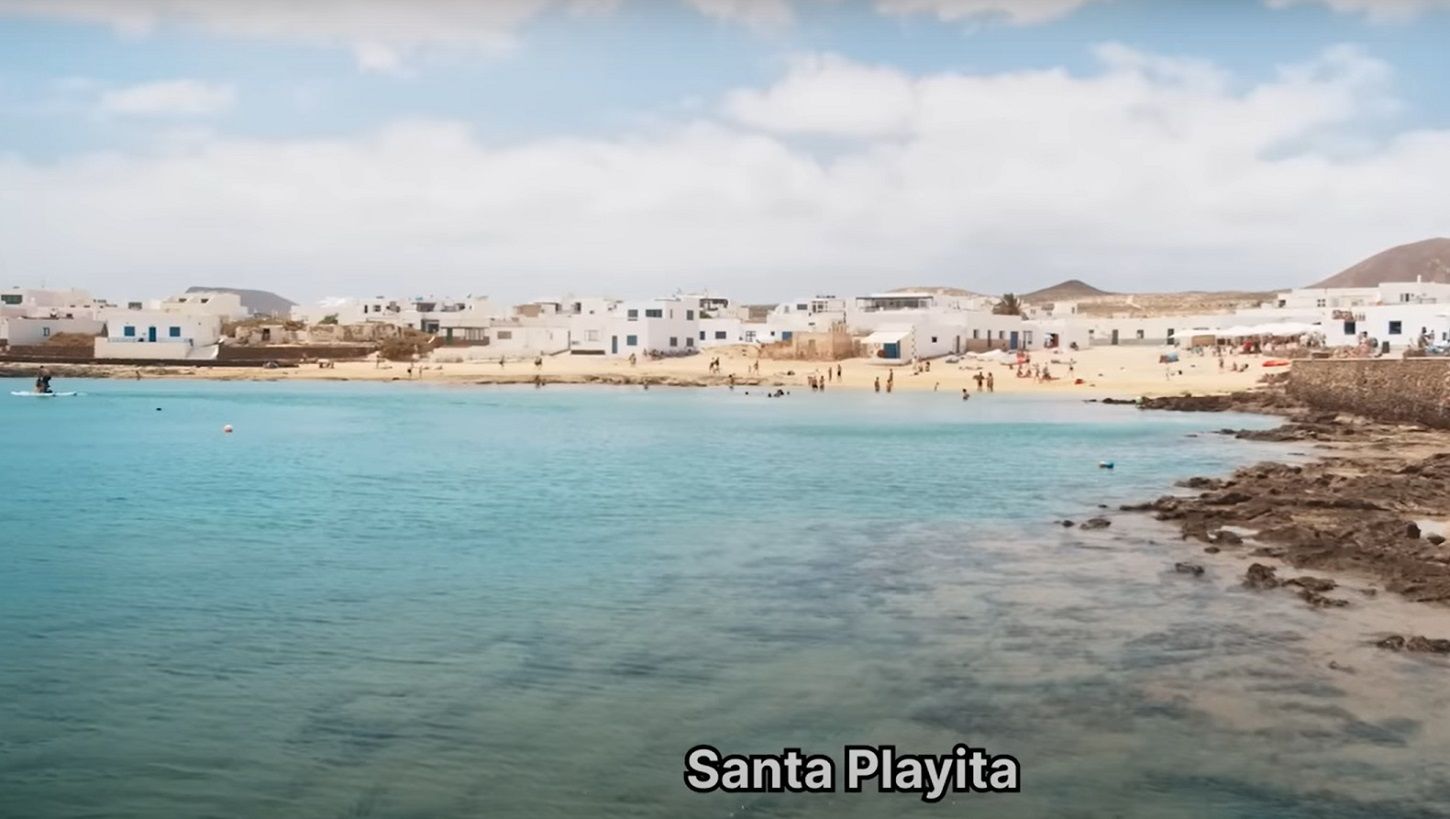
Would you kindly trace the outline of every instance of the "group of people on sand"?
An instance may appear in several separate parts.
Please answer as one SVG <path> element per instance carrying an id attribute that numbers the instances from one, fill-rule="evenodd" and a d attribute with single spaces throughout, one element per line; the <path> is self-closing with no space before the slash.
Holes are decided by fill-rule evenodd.
<path id="1" fill-rule="evenodd" d="M 1042 365 L 1034 364 L 1029 366 L 1024 364 L 1018 366 L 1016 373 L 1017 378 L 1031 378 L 1040 383 L 1049 382 L 1056 379 L 1052 376 L 1047 365 Z"/>
<path id="2" fill-rule="evenodd" d="M 978 392 L 983 392 L 985 386 L 985 391 L 990 392 L 995 392 L 995 382 L 994 375 L 990 372 L 985 373 L 978 371 L 973 377 Z"/>

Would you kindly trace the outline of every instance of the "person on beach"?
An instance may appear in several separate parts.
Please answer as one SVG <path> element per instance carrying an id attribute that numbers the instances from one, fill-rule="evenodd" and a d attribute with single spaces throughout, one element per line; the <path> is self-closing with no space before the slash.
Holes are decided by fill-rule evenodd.
<path id="1" fill-rule="evenodd" d="M 836 368 L 836 380 L 840 382 L 842 375 L 842 367 L 838 364 Z"/>
<path id="2" fill-rule="evenodd" d="M 986 383 L 988 393 L 994 392 L 994 377 L 992 373 L 988 373 L 986 376 Z"/>
<path id="3" fill-rule="evenodd" d="M 881 382 L 879 376 L 874 379 L 874 390 L 877 394 L 881 392 Z"/>
<path id="4" fill-rule="evenodd" d="M 970 394 L 968 389 L 964 387 L 962 390 L 962 401 L 968 401 L 970 397 Z"/>

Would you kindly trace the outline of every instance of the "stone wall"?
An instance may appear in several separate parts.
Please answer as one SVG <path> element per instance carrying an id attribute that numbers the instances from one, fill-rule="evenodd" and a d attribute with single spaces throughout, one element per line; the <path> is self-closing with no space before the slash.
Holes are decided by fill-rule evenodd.
<path id="1" fill-rule="evenodd" d="M 1450 428 L 1450 358 L 1414 358 L 1408 359 L 1351 360 L 1295 360 L 1287 386 L 1288 393 L 1315 408 L 1360 414 L 1377 420 L 1416 423 L 1439 428 Z"/>
<path id="2" fill-rule="evenodd" d="M 331 344 L 333 345 L 223 345 L 220 349 L 218 357 L 220 361 L 263 363 L 267 361 L 295 361 L 305 358 L 314 360 L 319 358 L 346 360 L 364 358 L 375 349 L 370 345 Z"/>

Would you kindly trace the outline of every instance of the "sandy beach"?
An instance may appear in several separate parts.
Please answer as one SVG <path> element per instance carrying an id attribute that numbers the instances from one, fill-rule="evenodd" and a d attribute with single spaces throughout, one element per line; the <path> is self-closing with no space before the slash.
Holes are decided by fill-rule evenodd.
<path id="1" fill-rule="evenodd" d="M 865 358 L 834 362 L 757 359 L 753 347 L 720 348 L 692 356 L 631 363 L 625 359 L 562 355 L 545 357 L 538 368 L 531 359 L 452 362 L 450 351 L 441 351 L 415 368 L 404 362 L 346 361 L 324 369 L 314 363 L 274 369 L 258 367 L 200 367 L 172 364 L 143 367 L 98 365 L 47 365 L 60 378 L 72 376 L 135 378 L 191 378 L 223 380 L 354 380 L 465 384 L 532 384 L 539 377 L 547 384 L 645 384 L 668 386 L 725 386 L 732 380 L 741 388 L 764 386 L 806 390 L 808 375 L 825 377 L 828 367 L 832 372 L 825 390 L 873 390 L 878 378 L 884 394 L 889 379 L 892 391 L 933 391 L 958 394 L 965 388 L 977 395 L 976 374 L 992 374 L 996 393 L 1072 394 L 1087 397 L 1224 393 L 1253 387 L 1265 374 L 1288 369 L 1264 367 L 1265 355 L 1228 356 L 1222 369 L 1214 356 L 1183 353 L 1179 362 L 1167 366 L 1158 362 L 1164 348 L 1149 345 L 1032 352 L 1031 363 L 1048 367 L 1052 381 L 1016 377 L 1016 366 L 964 358 L 953 364 L 942 358 L 930 361 L 930 371 L 914 372 L 912 366 L 890 366 Z M 33 373 L 38 364 L 11 363 L 0 367 L 0 371 L 17 377 Z M 719 373 L 710 373 L 710 361 L 720 359 Z M 1248 367 L 1240 372 L 1229 371 L 1234 364 Z M 841 378 L 833 373 L 839 365 Z"/>

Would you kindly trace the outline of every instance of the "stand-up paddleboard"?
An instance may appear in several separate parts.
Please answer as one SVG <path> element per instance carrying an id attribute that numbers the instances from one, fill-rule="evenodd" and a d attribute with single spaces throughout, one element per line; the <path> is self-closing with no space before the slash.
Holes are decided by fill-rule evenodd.
<path id="1" fill-rule="evenodd" d="M 9 394 L 13 396 L 22 397 L 51 398 L 68 397 L 74 397 L 80 394 L 77 392 L 58 392 L 44 393 L 32 391 L 13 391 Z"/>

